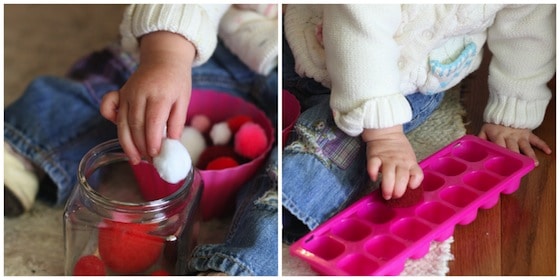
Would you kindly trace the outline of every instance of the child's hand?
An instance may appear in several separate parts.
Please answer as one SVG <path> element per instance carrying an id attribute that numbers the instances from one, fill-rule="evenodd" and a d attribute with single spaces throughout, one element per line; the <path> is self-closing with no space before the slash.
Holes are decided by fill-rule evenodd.
<path id="1" fill-rule="evenodd" d="M 478 136 L 483 139 L 485 139 L 515 152 L 520 153 L 520 152 L 532 158 L 535 162 L 535 166 L 538 166 L 539 162 L 533 149 L 533 146 L 537 147 L 545 153 L 549 155 L 552 151 L 545 141 L 544 141 L 534 134 L 528 129 L 517 129 L 501 125 L 484 123 Z"/>
<path id="2" fill-rule="evenodd" d="M 366 129 L 362 134 L 362 139 L 367 145 L 367 170 L 370 177 L 373 181 L 377 181 L 379 173 L 382 173 L 382 177 L 381 188 L 384 199 L 399 198 L 405 193 L 407 187 L 414 189 L 420 186 L 423 179 L 423 172 L 418 163 L 414 152 L 411 145 L 403 132 L 402 124 L 394 127 L 382 129 Z"/>
<path id="3" fill-rule="evenodd" d="M 182 36 L 167 32 L 155 32 L 144 36 L 141 41 L 140 48 L 140 63 L 138 68 L 120 90 L 108 93 L 102 100 L 100 112 L 103 116 L 117 125 L 119 141 L 132 164 L 138 164 L 142 157 L 152 158 L 158 154 L 160 149 L 165 127 L 167 127 L 167 137 L 175 139 L 179 138 L 184 127 L 191 90 L 191 68 L 195 53 L 195 47 Z"/>

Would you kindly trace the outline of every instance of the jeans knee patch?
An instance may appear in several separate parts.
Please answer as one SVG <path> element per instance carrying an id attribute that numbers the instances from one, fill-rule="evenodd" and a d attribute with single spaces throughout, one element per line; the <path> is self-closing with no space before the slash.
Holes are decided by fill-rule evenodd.
<path id="1" fill-rule="evenodd" d="M 331 168 L 333 164 L 339 168 L 344 169 L 348 168 L 355 159 L 361 149 L 361 142 L 359 138 L 349 136 L 336 127 L 334 121 L 324 120 L 316 120 L 311 125 L 307 126 L 298 122 L 294 128 L 299 138 L 286 147 L 286 151 L 309 154 L 314 156 L 326 167 Z"/>

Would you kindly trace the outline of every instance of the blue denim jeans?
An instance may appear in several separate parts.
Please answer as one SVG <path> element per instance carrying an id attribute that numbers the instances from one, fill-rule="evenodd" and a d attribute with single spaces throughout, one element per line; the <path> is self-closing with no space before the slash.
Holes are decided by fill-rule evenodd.
<path id="1" fill-rule="evenodd" d="M 340 130 L 334 122 L 329 104 L 329 90 L 310 78 L 302 78 L 294 71 L 295 67 L 293 56 L 285 39 L 283 43 L 283 66 L 282 87 L 296 96 L 301 104 L 302 112 L 296 123 L 283 153 L 282 162 L 283 242 L 291 243 L 339 212 L 367 193 L 371 185 L 366 169 L 365 146 L 360 137 L 350 137 Z M 443 97 L 443 93 L 428 95 L 416 93 L 407 96 L 413 112 L 413 119 L 403 125 L 406 134 L 424 122 L 439 105 Z"/>
<path id="2" fill-rule="evenodd" d="M 38 77 L 30 83 L 20 99 L 4 109 L 4 141 L 11 145 L 15 150 L 45 171 L 47 180 L 41 184 L 39 197 L 59 206 L 65 202 L 77 181 L 77 167 L 83 155 L 93 147 L 103 142 L 117 137 L 116 127 L 100 115 L 99 108 L 102 97 L 109 91 L 119 89 L 137 67 L 137 62 L 119 48 L 118 44 L 113 44 L 84 58 L 73 65 L 66 77 Z M 277 275 L 277 231 L 277 150 L 273 150 L 266 164 L 258 174 L 243 186 L 238 195 L 232 226 L 223 244 L 202 244 L 197 247 L 190 262 L 184 264 L 180 271 L 191 272 L 212 270 L 225 272 L 230 275 Z M 277 124 L 277 71 L 265 76 L 256 75 L 220 43 L 212 57 L 206 64 L 192 69 L 193 88 L 212 89 L 230 93 L 252 101 L 270 116 L 272 123 Z"/>

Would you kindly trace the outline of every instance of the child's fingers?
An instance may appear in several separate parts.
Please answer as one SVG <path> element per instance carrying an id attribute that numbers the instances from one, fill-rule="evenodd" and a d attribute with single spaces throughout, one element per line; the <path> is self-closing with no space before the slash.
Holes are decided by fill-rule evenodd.
<path id="1" fill-rule="evenodd" d="M 154 157 L 158 155 L 161 147 L 161 143 L 164 136 L 164 130 L 167 120 L 169 116 L 170 106 L 164 102 L 160 101 L 152 102 L 147 104 L 146 113 L 146 133 L 145 138 L 146 136 L 147 153 L 150 157 Z M 167 131 L 168 135 L 171 129 L 167 126 Z"/>
<path id="2" fill-rule="evenodd" d="M 403 167 L 399 166 L 383 168 L 382 174 L 383 172 L 382 192 L 385 199 L 397 198 L 401 198 L 407 190 L 409 188 L 414 189 L 418 187 L 421 183 L 423 179 L 423 173 L 421 168 L 417 165 L 411 167 Z"/>
<path id="3" fill-rule="evenodd" d="M 383 174 L 383 178 L 381 184 L 382 191 L 384 199 L 388 200 L 394 197 L 395 195 L 396 170 L 396 166 L 391 164 L 384 163 L 382 167 L 382 169 L 381 173 Z"/>
<path id="4" fill-rule="evenodd" d="M 145 108 L 146 104 L 143 99 L 139 99 L 135 101 L 137 102 L 127 104 L 128 107 L 126 124 L 127 124 L 134 145 L 138 151 L 143 156 L 147 156 L 146 145 L 146 138 L 145 140 L 146 129 L 145 127 L 146 123 Z"/>
<path id="5" fill-rule="evenodd" d="M 478 135 L 479 138 L 486 140 L 488 140 L 488 136 L 487 135 L 484 131 L 480 131 Z"/>
<path id="6" fill-rule="evenodd" d="M 141 156 L 133 141 L 131 133 L 128 125 L 127 118 L 127 109 L 128 109 L 126 104 L 122 104 L 119 111 L 123 114 L 119 114 L 118 121 L 117 120 L 118 134 L 119 142 L 125 153 L 129 158 L 129 162 L 134 165 L 140 163 L 141 159 Z"/>
<path id="7" fill-rule="evenodd" d="M 182 133 L 186 123 L 186 114 L 188 106 L 188 100 L 183 102 L 180 98 L 172 107 L 167 122 L 167 137 L 175 139 L 179 139 Z"/>
<path id="8" fill-rule="evenodd" d="M 538 166 L 539 163 L 536 155 L 531 145 L 528 141 L 520 141 L 519 146 L 521 152 L 525 155 L 533 159 L 535 163 L 535 166 Z"/>
<path id="9" fill-rule="evenodd" d="M 108 120 L 116 124 L 117 122 L 117 118 L 119 106 L 119 95 L 118 91 L 111 91 L 104 96 L 101 103 L 100 110 L 101 115 Z"/>
<path id="10" fill-rule="evenodd" d="M 420 167 L 421 166 L 417 165 L 411 168 L 410 176 L 410 179 L 408 185 L 409 188 L 414 189 L 418 188 L 421 184 L 424 178 L 423 171 Z"/>
<path id="11" fill-rule="evenodd" d="M 409 183 L 410 175 L 410 171 L 409 169 L 405 167 L 397 166 L 395 170 L 395 177 L 394 182 L 393 193 L 392 197 L 395 198 L 399 198 L 403 196 L 406 191 L 407 187 Z"/>
<path id="12" fill-rule="evenodd" d="M 136 148 L 129 132 L 125 130 L 119 130 L 119 141 L 123 150 L 125 153 L 129 158 L 129 162 L 133 165 L 139 164 L 141 160 L 141 156 L 140 154 Z"/>
<path id="13" fill-rule="evenodd" d="M 368 174 L 370 178 L 372 181 L 376 181 L 378 180 L 379 172 L 382 162 L 380 158 L 378 157 L 370 157 L 372 158 L 368 158 L 367 168 Z"/>
<path id="14" fill-rule="evenodd" d="M 104 96 L 100 108 L 100 112 L 103 117 L 116 124 L 118 128 L 118 136 L 120 144 L 132 164 L 136 164 L 140 162 L 141 156 L 136 147 L 132 139 L 127 119 L 127 114 L 128 106 L 125 104 L 120 104 L 119 91 L 111 91 Z M 124 112 L 121 114 L 118 112 Z"/>
<path id="15" fill-rule="evenodd" d="M 523 139 L 511 138 L 506 138 L 505 141 L 506 148 L 517 153 L 520 153 L 520 144 L 524 141 Z"/>
<path id="16" fill-rule="evenodd" d="M 546 142 L 537 136 L 533 134 L 531 134 L 529 138 L 529 140 L 530 144 L 538 148 L 547 154 L 551 154 L 552 152 L 551 148 L 550 148 Z"/>

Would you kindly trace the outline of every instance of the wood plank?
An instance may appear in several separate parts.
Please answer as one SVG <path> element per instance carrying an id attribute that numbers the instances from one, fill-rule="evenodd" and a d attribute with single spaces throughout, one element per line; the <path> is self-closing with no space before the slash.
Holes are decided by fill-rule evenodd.
<path id="1" fill-rule="evenodd" d="M 503 228 L 502 243 L 503 275 L 556 275 L 556 254 L 555 256 L 556 242 L 555 238 L 556 216 L 556 154 L 546 155 L 539 151 L 537 155 L 540 163 L 533 171 L 523 178 L 520 189 L 509 197 L 502 199 L 502 222 Z M 547 120 L 535 132 L 551 146 L 552 150 L 556 151 L 556 129 L 554 119 L 555 115 L 555 97 L 548 108 L 546 116 Z"/>
<path id="2" fill-rule="evenodd" d="M 548 84 L 553 92 L 553 99 L 548 107 L 544 122 L 535 132 L 551 146 L 554 155 L 546 155 L 541 152 L 536 152 L 541 164 L 521 180 L 519 190 L 511 195 L 502 195 L 500 200 L 494 208 L 480 211 L 477 219 L 469 225 L 456 228 L 452 248 L 455 260 L 451 262 L 449 275 L 555 275 L 556 223 L 556 158 L 555 154 L 556 146 L 555 78 Z M 481 68 L 464 80 L 462 93 L 463 103 L 467 112 L 466 121 L 467 134 L 477 134 L 482 124 L 482 114 L 488 93 L 487 81 L 488 73 L 487 67 L 491 55 L 487 51 Z"/>
<path id="3" fill-rule="evenodd" d="M 501 275 L 501 228 L 500 224 L 501 214 L 500 201 L 496 206 L 490 209 L 484 210 L 480 210 L 477 219 L 468 225 L 456 228 L 454 235 L 454 242 L 452 245 L 451 250 L 454 255 L 454 261 L 450 263 L 450 271 L 448 275 L 456 276 L 459 275 Z M 488 68 L 490 57 L 486 52 L 480 68 L 469 76 L 463 81 L 461 90 L 463 105 L 468 114 L 464 117 L 468 134 L 477 134 L 482 124 L 482 113 L 488 97 L 488 88 L 487 84 Z"/>
<path id="4" fill-rule="evenodd" d="M 454 256 L 454 260 L 450 264 L 450 272 L 447 274 L 451 276 L 470 275 L 485 275 L 492 276 L 501 275 L 501 230 L 499 221 L 500 215 L 500 207 L 496 206 L 487 210 L 479 210 L 477 217 L 472 223 L 464 226 L 457 226 L 454 235 L 454 243 L 452 244 L 451 251 Z"/>

